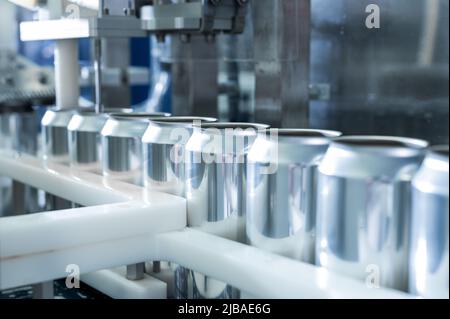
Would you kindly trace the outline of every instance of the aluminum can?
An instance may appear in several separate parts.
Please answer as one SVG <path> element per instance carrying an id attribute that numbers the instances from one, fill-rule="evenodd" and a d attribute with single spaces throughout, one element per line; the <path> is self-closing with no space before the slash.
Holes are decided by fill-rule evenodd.
<path id="1" fill-rule="evenodd" d="M 11 103 L 0 106 L 0 149 L 8 150 L 17 152 L 21 154 L 36 155 L 38 150 L 39 122 L 38 114 L 28 103 L 22 104 Z M 42 210 L 39 201 L 39 194 L 37 189 L 6 177 L 0 177 L 0 216 L 7 216 L 20 214 L 37 212 Z"/>
<path id="2" fill-rule="evenodd" d="M 178 116 L 176 117 L 155 118 L 151 120 L 142 140 L 143 144 L 144 185 L 147 190 L 158 191 L 184 197 L 185 195 L 185 175 L 184 148 L 193 131 L 193 125 L 217 121 L 215 118 L 187 116 Z M 187 270 L 179 265 L 169 262 L 153 261 L 153 267 L 147 272 L 152 275 L 158 277 L 160 268 L 168 269 L 171 275 L 175 276 L 174 283 L 174 287 L 179 284 L 176 279 L 178 273 L 178 278 Z M 173 291 L 168 291 L 170 297 L 176 297 L 181 295 L 174 288 Z"/>
<path id="3" fill-rule="evenodd" d="M 69 162 L 68 130 L 69 122 L 74 114 L 76 113 L 77 109 L 69 109 L 59 110 L 54 108 L 46 111 L 41 122 L 42 130 L 42 151 L 44 158 L 47 162 L 66 164 L 70 163 Z"/>
<path id="4" fill-rule="evenodd" d="M 194 132 L 186 145 L 186 195 L 188 215 L 188 226 L 239 242 L 245 242 L 245 200 L 247 157 L 248 151 L 255 140 L 259 131 L 268 129 L 268 125 L 245 123 L 204 123 L 201 128 L 194 127 Z M 211 299 L 235 299 L 240 297 L 240 291 L 225 283 L 188 269 L 180 268 L 176 274 L 176 289 L 178 293 L 178 298 Z"/>
<path id="5" fill-rule="evenodd" d="M 246 202 L 247 206 L 246 213 L 247 218 L 246 231 L 248 243 L 253 246 L 304 262 L 313 264 L 315 260 L 315 241 L 317 174 L 317 168 L 327 149 L 332 139 L 340 136 L 341 132 L 323 130 L 303 129 L 271 129 L 260 134 L 251 148 L 248 155 Z"/>
<path id="6" fill-rule="evenodd" d="M 411 219 L 411 180 L 424 158 L 428 143 L 421 140 L 397 137 L 365 136 L 350 136 L 334 139 L 319 166 L 317 217 L 316 264 L 328 269 L 366 282 L 368 286 L 375 288 L 381 286 L 406 291 L 408 284 L 408 256 Z"/>
<path id="7" fill-rule="evenodd" d="M 193 131 L 193 124 L 209 123 L 218 121 L 214 118 L 182 116 L 183 117 L 176 117 L 158 118 L 152 119 L 143 137 L 144 183 L 147 190 L 159 191 L 183 197 L 185 197 L 185 173 L 184 148 Z"/>
<path id="8" fill-rule="evenodd" d="M 142 185 L 142 164 L 143 160 L 142 153 L 142 138 L 149 124 L 150 118 L 157 118 L 163 116 L 170 116 L 170 114 L 162 113 L 110 113 L 106 123 L 101 132 L 102 148 L 102 171 L 107 180 L 118 180 L 138 185 Z"/>
<path id="9" fill-rule="evenodd" d="M 425 298 L 449 298 L 449 149 L 448 145 L 432 147 L 412 183 L 412 229 L 410 259 L 409 270 L 410 268 L 409 286 L 410 292 Z"/>
<path id="10" fill-rule="evenodd" d="M 102 161 L 101 160 L 101 137 L 100 133 L 106 122 L 108 117 L 104 114 L 100 114 L 90 111 L 80 111 L 73 115 L 68 125 L 68 146 L 70 162 L 71 167 L 79 170 L 92 172 L 101 174 Z"/>

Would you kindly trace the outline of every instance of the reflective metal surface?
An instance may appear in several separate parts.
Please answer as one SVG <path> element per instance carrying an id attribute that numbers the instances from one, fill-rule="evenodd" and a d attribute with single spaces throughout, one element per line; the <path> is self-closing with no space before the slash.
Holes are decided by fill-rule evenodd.
<path id="1" fill-rule="evenodd" d="M 259 131 L 267 129 L 268 125 L 244 123 L 214 123 L 210 124 L 203 124 L 201 128 L 194 126 L 194 133 L 186 145 L 186 194 L 188 214 L 188 225 L 216 235 L 240 242 L 245 242 L 245 199 L 247 154 L 249 149 L 254 142 Z M 180 267 L 176 270 L 176 292 L 178 298 L 213 299 L 232 299 L 240 297 L 240 292 L 227 284 L 193 271 Z"/>
<path id="2" fill-rule="evenodd" d="M 424 139 L 434 144 L 448 144 L 449 130 L 448 122 L 449 104 L 449 0 L 377 0 L 365 1 L 343 0 L 312 0 L 311 5 L 311 84 L 329 84 L 330 95 L 328 100 L 314 100 L 310 102 L 310 127 L 340 130 L 345 134 L 368 134 L 404 136 Z M 365 22 L 372 16 L 379 21 L 379 28 L 373 27 Z M 373 8 L 377 8 L 379 13 L 374 14 Z"/>
<path id="3" fill-rule="evenodd" d="M 103 174 L 107 179 L 120 180 L 138 185 L 142 185 L 142 138 L 149 124 L 149 119 L 164 116 L 169 116 L 169 114 L 163 113 L 111 113 L 101 132 L 102 138 L 102 159 L 103 163 L 102 168 Z"/>
<path id="4" fill-rule="evenodd" d="M 101 137 L 100 133 L 107 120 L 107 116 L 103 114 L 98 114 L 94 112 L 79 112 L 71 118 L 68 127 L 68 136 L 70 163 L 71 166 L 78 169 L 101 173 Z"/>
<path id="5" fill-rule="evenodd" d="M 319 174 L 317 210 L 317 232 L 316 263 L 333 271 L 362 280 L 372 287 L 382 286 L 407 291 L 408 273 L 408 256 L 410 229 L 410 192 L 412 176 L 422 162 L 427 145 L 426 141 L 404 138 L 367 136 L 337 138 L 330 146 L 319 167 Z"/>
<path id="6" fill-rule="evenodd" d="M 188 211 L 188 224 L 192 227 L 199 227 L 207 231 L 220 232 L 216 234 L 235 240 L 245 241 L 245 230 L 244 226 L 245 208 L 246 171 L 247 155 L 249 149 L 256 139 L 258 130 L 263 130 L 269 127 L 261 124 L 237 123 L 214 123 L 203 125 L 201 129 L 195 129 L 186 146 L 186 192 Z M 223 228 L 212 230 L 209 226 L 217 225 L 219 221 Z"/>
<path id="7" fill-rule="evenodd" d="M 144 185 L 146 189 L 164 192 L 183 197 L 185 196 L 185 163 L 184 159 L 185 145 L 192 134 L 193 128 L 193 124 L 199 124 L 217 121 L 213 118 L 186 116 L 176 117 L 157 118 L 151 120 L 142 140 L 143 144 Z M 174 264 L 170 264 L 170 269 L 174 269 L 175 279 L 175 288 L 174 297 L 184 299 L 188 289 L 192 286 L 184 282 L 190 277 L 184 275 L 189 274 L 189 270 L 178 265 Z M 160 262 L 153 262 L 153 269 L 160 267 Z M 186 286 L 186 288 L 177 288 Z"/>
<path id="8" fill-rule="evenodd" d="M 151 120 L 143 138 L 144 184 L 147 189 L 159 191 L 185 197 L 185 173 L 184 148 L 192 134 L 194 123 L 199 124 L 217 121 L 213 118 L 199 117 L 188 117 L 174 117 L 162 118 Z"/>
<path id="9" fill-rule="evenodd" d="M 432 148 L 412 182 L 412 237 L 410 256 L 410 271 L 409 286 L 410 292 L 428 298 L 449 298 L 449 150 L 448 146 Z"/>
<path id="10" fill-rule="evenodd" d="M 249 152 L 247 171 L 248 177 L 246 194 L 247 210 L 246 232 L 248 241 L 251 245 L 276 253 L 308 263 L 314 263 L 315 239 L 317 173 L 317 167 L 326 151 L 331 140 L 341 135 L 339 132 L 301 129 L 273 129 L 259 135 Z"/>

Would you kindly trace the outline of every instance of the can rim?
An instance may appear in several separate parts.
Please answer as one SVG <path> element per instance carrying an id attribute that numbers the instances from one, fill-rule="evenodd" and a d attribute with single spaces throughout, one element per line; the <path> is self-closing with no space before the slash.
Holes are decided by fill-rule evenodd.
<path id="1" fill-rule="evenodd" d="M 283 128 L 279 129 L 275 128 L 271 128 L 262 132 L 262 134 L 267 134 L 273 131 L 277 132 L 278 136 L 282 137 L 303 138 L 334 138 L 341 137 L 342 133 L 338 131 L 329 130 L 311 129 L 293 129 Z"/>
<path id="2" fill-rule="evenodd" d="M 149 120 L 153 118 L 167 117 L 171 117 L 169 113 L 159 112 L 153 112 L 155 113 L 149 112 L 138 112 L 124 113 L 120 113 L 114 112 L 116 113 L 108 113 L 107 115 L 112 118 L 119 120 Z"/>
<path id="3" fill-rule="evenodd" d="M 152 122 L 156 122 L 175 123 L 191 123 L 197 120 L 207 122 L 212 122 L 217 121 L 217 119 L 212 117 L 191 116 L 172 116 L 170 117 L 163 117 L 155 119 L 152 119 Z"/>
<path id="4" fill-rule="evenodd" d="M 235 122 L 219 122 L 215 123 L 206 123 L 199 126 L 194 125 L 194 129 L 200 129 L 201 133 L 211 134 L 215 133 L 210 129 L 216 129 L 220 131 L 233 130 L 232 132 L 234 136 L 256 136 L 262 131 L 269 129 L 269 125 L 257 123 Z"/>
<path id="5" fill-rule="evenodd" d="M 203 127 L 203 123 L 210 123 L 215 122 L 218 120 L 216 118 L 210 117 L 185 116 L 171 116 L 169 117 L 162 117 L 154 118 L 150 119 L 151 124 L 155 124 L 161 126 L 176 126 L 191 127 L 195 126 L 195 122 L 197 121 L 201 122 Z"/>
<path id="6" fill-rule="evenodd" d="M 353 136 L 347 136 L 339 137 L 333 140 L 333 143 L 343 147 L 350 148 L 379 149 L 406 149 L 422 150 L 426 149 L 430 144 L 424 140 L 404 137 L 389 136 L 363 135 L 355 135 Z"/>
<path id="7" fill-rule="evenodd" d="M 63 128 L 67 129 L 67 127 L 72 118 L 81 108 L 76 108 L 58 109 L 55 107 L 51 108 L 47 108 L 42 119 L 41 124 L 44 127 L 56 127 Z"/>
<path id="8" fill-rule="evenodd" d="M 124 113 L 122 114 L 132 113 L 133 111 L 133 109 L 131 108 L 104 108 L 103 111 L 103 113 L 107 114 L 116 113 Z"/>

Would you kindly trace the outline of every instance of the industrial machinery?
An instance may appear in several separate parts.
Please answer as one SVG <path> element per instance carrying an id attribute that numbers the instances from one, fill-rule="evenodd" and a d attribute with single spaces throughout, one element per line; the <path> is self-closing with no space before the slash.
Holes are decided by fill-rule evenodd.
<path id="1" fill-rule="evenodd" d="M 449 187 L 448 120 L 449 102 L 448 1 L 439 0 L 1 0 L 2 20 L 0 24 L 0 298 L 129 298 L 168 299 L 295 298 L 449 298 Z M 54 69 L 36 63 L 23 47 L 46 42 L 54 49 L 41 49 L 54 59 Z M 133 104 L 133 86 L 146 85 L 149 97 Z M 147 66 L 132 65 L 132 56 L 139 53 L 150 61 Z M 90 64 L 80 63 L 82 55 L 90 57 Z M 131 46 L 138 39 L 147 46 Z"/>

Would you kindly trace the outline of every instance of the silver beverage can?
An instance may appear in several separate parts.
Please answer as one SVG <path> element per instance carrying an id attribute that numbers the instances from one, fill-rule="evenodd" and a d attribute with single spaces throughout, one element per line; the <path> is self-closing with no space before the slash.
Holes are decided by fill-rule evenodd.
<path id="1" fill-rule="evenodd" d="M 149 120 L 153 118 L 169 117 L 171 115 L 167 113 L 121 112 L 123 113 L 109 113 L 106 123 L 101 131 L 102 169 L 102 173 L 107 181 L 121 181 L 140 186 L 143 186 L 143 171 L 142 140 L 143 136 L 149 124 Z M 127 265 L 126 277 L 131 280 L 139 280 L 144 278 L 145 266 L 145 262 L 135 264 Z"/>
<path id="2" fill-rule="evenodd" d="M 245 242 L 245 200 L 247 157 L 248 151 L 260 131 L 268 129 L 268 125 L 245 123 L 208 123 L 199 128 L 195 127 L 193 133 L 186 146 L 186 193 L 188 217 L 188 226 L 239 242 Z M 194 271 L 182 268 L 177 273 L 177 284 L 176 288 L 180 298 L 211 299 L 231 299 L 240 297 L 240 292 L 227 284 Z"/>
<path id="3" fill-rule="evenodd" d="M 412 231 L 409 270 L 410 268 L 409 286 L 410 292 L 425 298 L 449 298 L 449 146 L 438 146 L 431 149 L 413 180 L 412 185 Z"/>
<path id="4" fill-rule="evenodd" d="M 42 130 L 42 152 L 45 160 L 49 162 L 67 164 L 69 163 L 68 128 L 69 123 L 73 115 L 76 113 L 77 109 L 69 109 L 59 110 L 55 108 L 46 111 L 41 122 Z"/>
<path id="5" fill-rule="evenodd" d="M 196 129 L 186 145 L 186 193 L 188 213 L 188 226 L 197 227 L 203 230 L 212 232 L 220 236 L 241 242 L 245 242 L 245 200 L 247 155 L 259 132 L 268 128 L 268 125 L 245 123 L 204 123 L 201 128 Z M 218 223 L 225 221 L 228 227 L 216 227 Z M 215 231 L 220 229 L 219 234 Z"/>
<path id="6" fill-rule="evenodd" d="M 319 167 L 317 217 L 316 264 L 328 269 L 366 282 L 369 287 L 386 287 L 406 291 L 408 283 L 408 257 L 411 216 L 410 198 L 412 177 L 419 167 L 424 158 L 428 143 L 421 140 L 397 137 L 363 136 L 349 136 L 336 139 L 332 142 Z"/>
<path id="7" fill-rule="evenodd" d="M 164 192 L 178 196 L 185 197 L 185 175 L 184 148 L 193 131 L 193 125 L 196 124 L 216 122 L 216 118 L 188 116 L 174 116 L 176 117 L 155 118 L 151 120 L 142 140 L 143 144 L 144 186 L 147 190 Z M 176 288 L 179 284 L 176 278 L 180 278 L 179 274 L 184 273 L 185 269 L 177 264 L 164 261 L 153 261 L 152 266 L 148 268 L 148 273 L 156 277 L 174 277 L 174 280 L 169 280 L 168 293 L 168 297 L 179 297 L 180 295 Z"/>
<path id="8" fill-rule="evenodd" d="M 103 175 L 110 180 L 118 180 L 138 185 L 142 185 L 142 138 L 149 124 L 149 119 L 165 116 L 170 116 L 170 114 L 162 113 L 110 113 L 106 123 L 101 132 L 102 140 L 102 159 L 103 163 L 102 168 Z"/>
<path id="9" fill-rule="evenodd" d="M 260 134 L 251 148 L 248 155 L 246 200 L 247 204 L 246 215 L 247 213 L 246 231 L 248 243 L 253 246 L 304 262 L 313 264 L 315 259 L 316 205 L 317 175 L 317 168 L 332 139 L 340 136 L 341 132 L 323 130 L 303 129 L 271 129 Z"/>
<path id="10" fill-rule="evenodd" d="M 101 160 L 101 137 L 100 133 L 108 118 L 106 114 L 100 114 L 90 111 L 80 111 L 73 115 L 68 125 L 68 146 L 70 162 L 71 167 L 79 170 L 92 172 L 101 174 L 102 161 Z"/>
<path id="11" fill-rule="evenodd" d="M 38 148 L 39 124 L 39 120 L 37 112 L 27 103 L 20 103 L 18 104 L 13 103 L 9 104 L 5 104 L 0 107 L 0 149 L 8 150 L 30 155 L 36 155 Z M 0 216 L 3 216 L 37 212 L 43 208 L 39 206 L 38 190 L 32 187 L 5 177 L 0 177 Z"/>
<path id="12" fill-rule="evenodd" d="M 185 116 L 175 117 L 158 118 L 152 119 L 143 137 L 144 185 L 148 190 L 159 191 L 183 197 L 185 197 L 184 148 L 193 131 L 194 122 L 198 124 L 216 122 L 216 118 Z"/>

